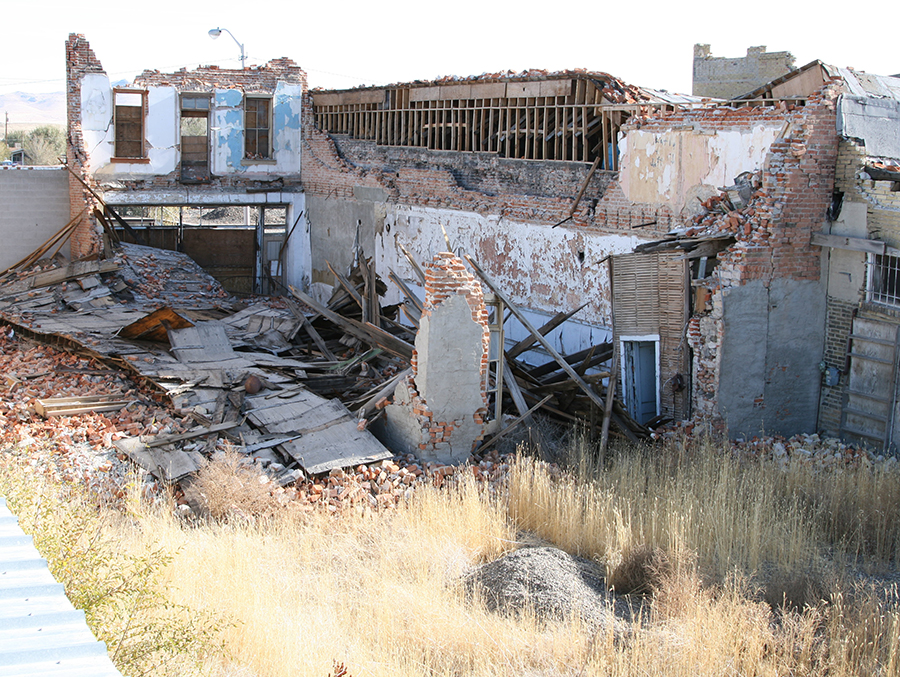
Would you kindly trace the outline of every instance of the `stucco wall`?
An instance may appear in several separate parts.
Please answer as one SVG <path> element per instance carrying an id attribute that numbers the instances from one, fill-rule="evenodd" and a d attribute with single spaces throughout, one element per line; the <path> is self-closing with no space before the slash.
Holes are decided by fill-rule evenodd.
<path id="1" fill-rule="evenodd" d="M 69 222 L 69 195 L 68 172 L 63 168 L 39 168 L 10 167 L 0 169 L 0 240 L 4 244 L 0 248 L 0 270 L 6 269 L 31 253 Z M 69 256 L 68 245 L 61 250 L 64 255 Z"/>
<path id="2" fill-rule="evenodd" d="M 629 130 L 620 143 L 621 161 L 620 179 L 622 188 L 627 198 L 640 203 L 668 203 L 675 213 L 681 210 L 690 191 L 700 185 L 718 188 L 733 185 L 735 177 L 743 172 L 761 170 L 769 149 L 783 127 L 783 122 L 774 121 L 756 124 L 740 130 L 669 130 L 661 132 Z"/>

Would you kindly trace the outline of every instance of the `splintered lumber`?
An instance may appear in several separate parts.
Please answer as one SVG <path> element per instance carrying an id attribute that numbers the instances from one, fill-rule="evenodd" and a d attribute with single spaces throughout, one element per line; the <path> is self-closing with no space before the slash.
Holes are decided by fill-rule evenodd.
<path id="1" fill-rule="evenodd" d="M 169 307 L 163 307 L 122 328 L 118 333 L 118 337 L 136 340 L 143 340 L 168 343 L 167 329 L 181 329 L 195 326 L 192 322 L 183 317 Z"/>
<path id="2" fill-rule="evenodd" d="M 49 398 L 35 401 L 34 408 L 39 415 L 45 418 L 61 416 L 69 416 L 87 413 L 117 411 L 128 405 L 131 400 L 116 399 L 111 396 L 86 396 L 80 397 Z"/>
<path id="3" fill-rule="evenodd" d="M 602 399 L 590 386 L 537 330 L 533 326 L 527 318 L 485 273 L 471 256 L 466 255 L 466 259 L 484 282 L 536 339 L 597 406 L 605 409 L 606 404 Z M 639 442 L 639 439 L 630 428 L 622 423 L 622 432 L 633 442 Z"/>
<path id="4" fill-rule="evenodd" d="M 420 315 L 423 311 L 424 307 L 422 303 L 416 296 L 406 283 L 392 270 L 389 273 L 389 277 L 400 289 L 411 305 L 417 310 Z"/>
<path id="5" fill-rule="evenodd" d="M 330 361 L 337 361 L 337 357 L 332 353 L 319 333 L 313 326 L 309 319 L 302 313 L 295 303 L 287 299 L 286 302 L 288 307 L 297 318 L 301 320 L 303 328 L 313 341 L 325 358 Z"/>
<path id="6" fill-rule="evenodd" d="M 411 267 L 420 281 L 423 287 L 425 286 L 426 282 L 424 273 L 410 253 L 403 245 L 398 243 L 400 249 L 409 262 Z"/>
<path id="7" fill-rule="evenodd" d="M 562 324 L 570 319 L 587 305 L 586 303 L 568 313 L 559 313 L 541 327 L 538 331 L 541 336 L 545 336 Z M 536 341 L 535 336 L 529 336 L 518 343 L 507 351 L 507 358 L 513 359 L 530 348 Z"/>
<path id="8" fill-rule="evenodd" d="M 188 452 L 179 449 L 168 451 L 151 448 L 138 438 L 134 437 L 113 441 L 114 446 L 120 451 L 128 455 L 132 460 L 162 481 L 171 482 L 177 481 L 199 470 L 204 461 L 203 457 L 200 453 L 192 451 Z"/>
<path id="9" fill-rule="evenodd" d="M 328 268 L 333 274 L 340 285 L 344 289 L 364 312 L 364 300 L 357 290 L 345 276 L 333 268 L 329 261 L 325 261 Z"/>
<path id="10" fill-rule="evenodd" d="M 412 368 L 410 367 L 394 376 L 382 386 L 360 407 L 357 414 L 358 418 L 367 418 L 374 410 L 378 402 L 383 398 L 392 394 L 401 380 L 412 373 Z"/>
<path id="11" fill-rule="evenodd" d="M 618 355 L 614 350 L 607 391 L 606 405 L 604 409 L 604 414 L 601 431 L 601 438 L 599 450 L 599 455 L 602 461 L 604 459 L 609 435 L 609 424 L 613 411 L 614 396 L 616 385 L 616 375 Z"/>
<path id="12" fill-rule="evenodd" d="M 518 412 L 522 415 L 526 415 L 528 408 L 521 389 L 510 367 L 508 360 L 504 359 L 504 372 L 509 374 L 510 378 L 504 378 L 503 384 L 509 392 Z"/>
<path id="13" fill-rule="evenodd" d="M 411 361 L 413 350 L 413 346 L 399 338 L 371 324 L 365 324 L 342 316 L 334 312 L 303 292 L 291 286 L 290 290 L 296 297 L 315 310 L 316 312 L 340 327 L 348 334 L 368 343 L 376 345 L 393 354 L 406 360 Z"/>

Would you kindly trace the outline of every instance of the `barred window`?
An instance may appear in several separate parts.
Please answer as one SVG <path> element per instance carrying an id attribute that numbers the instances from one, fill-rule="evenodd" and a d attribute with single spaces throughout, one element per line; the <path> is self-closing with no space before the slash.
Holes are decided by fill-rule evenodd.
<path id="1" fill-rule="evenodd" d="M 869 254 L 868 259 L 867 290 L 867 300 L 871 302 L 900 306 L 900 258 L 891 255 Z"/>

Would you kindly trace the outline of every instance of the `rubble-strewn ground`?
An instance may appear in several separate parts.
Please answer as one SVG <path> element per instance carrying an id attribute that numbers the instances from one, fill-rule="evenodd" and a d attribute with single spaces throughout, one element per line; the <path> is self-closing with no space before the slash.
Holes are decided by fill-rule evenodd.
<path id="1" fill-rule="evenodd" d="M 169 491 L 115 453 L 112 441 L 123 435 L 176 433 L 194 424 L 163 407 L 153 392 L 105 365 L 7 334 L 0 339 L 2 442 L 0 456 L 0 488 L 41 543 L 66 543 L 66 558 L 47 554 L 52 564 L 79 574 L 79 561 L 89 562 L 92 575 L 66 578 L 70 593 L 85 598 L 85 580 L 116 597 L 124 580 L 96 573 L 139 570 L 154 579 L 140 590 L 141 621 L 152 620 L 166 632 L 154 636 L 192 638 L 192 642 L 166 641 L 151 650 L 134 641 L 130 601 L 89 613 L 108 645 L 127 647 L 118 657 L 126 673 L 138 675 L 150 656 L 176 654 L 175 669 L 154 668 L 154 674 L 272 675 L 564 675 L 597 674 L 900 675 L 900 614 L 894 578 L 900 556 L 900 473 L 897 461 L 812 435 L 721 443 L 687 437 L 683 428 L 660 433 L 664 440 L 639 449 L 615 448 L 601 467 L 588 444 L 574 435 L 562 457 L 564 470 L 547 462 L 494 454 L 457 468 L 419 463 L 414 457 L 398 457 L 281 486 L 268 462 L 240 453 L 240 445 L 225 440 L 185 493 Z M 593 576 L 620 592 L 596 595 L 596 579 L 586 586 L 580 566 L 549 566 L 564 556 L 507 558 L 502 575 L 481 578 L 496 591 L 467 592 L 466 575 L 534 542 L 594 561 Z M 133 402 L 120 412 L 42 419 L 32 412 L 35 398 L 111 393 Z M 603 624 L 584 605 L 602 603 L 643 611 Z M 187 519 L 192 491 L 201 496 L 209 517 Z M 495 603 L 517 581 L 515 605 Z M 596 601 L 558 599 L 591 588 Z"/>

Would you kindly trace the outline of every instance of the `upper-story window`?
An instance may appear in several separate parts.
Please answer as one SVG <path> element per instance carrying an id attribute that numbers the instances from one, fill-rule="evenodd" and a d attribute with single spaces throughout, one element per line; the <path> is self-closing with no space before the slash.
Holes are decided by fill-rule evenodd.
<path id="1" fill-rule="evenodd" d="M 900 257 L 884 254 L 870 254 L 868 256 L 868 265 L 866 290 L 867 301 L 895 306 L 900 306 Z"/>
<path id="2" fill-rule="evenodd" d="M 114 89 L 114 114 L 115 144 L 114 159 L 146 160 L 145 125 L 145 116 L 147 105 L 147 92 L 143 90 L 123 89 Z"/>
<path id="3" fill-rule="evenodd" d="M 271 99 L 259 97 L 246 97 L 244 107 L 245 158 L 253 160 L 263 160 L 271 158 Z"/>

